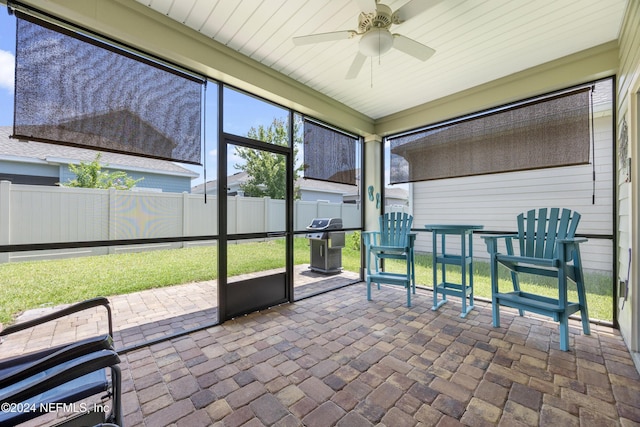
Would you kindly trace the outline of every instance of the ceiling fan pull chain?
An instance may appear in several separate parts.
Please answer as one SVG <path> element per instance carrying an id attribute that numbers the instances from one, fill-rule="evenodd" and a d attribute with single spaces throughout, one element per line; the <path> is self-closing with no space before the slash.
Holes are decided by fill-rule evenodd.
<path id="1" fill-rule="evenodd" d="M 382 48 L 381 37 L 381 33 L 379 30 L 378 35 L 378 64 L 380 67 L 381 63 L 381 54 Z"/>
<path id="2" fill-rule="evenodd" d="M 370 64 L 370 69 L 371 73 L 370 80 L 370 88 L 373 88 L 373 57 L 371 57 Z"/>

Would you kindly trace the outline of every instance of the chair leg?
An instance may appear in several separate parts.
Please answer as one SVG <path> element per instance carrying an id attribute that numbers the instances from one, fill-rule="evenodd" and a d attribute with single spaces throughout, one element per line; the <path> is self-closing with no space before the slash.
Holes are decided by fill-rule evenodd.
<path id="1" fill-rule="evenodd" d="M 568 299 L 567 284 L 568 280 L 567 275 L 567 266 L 561 258 L 561 264 L 558 271 L 558 304 L 561 311 L 559 313 L 559 320 L 560 324 L 559 328 L 560 336 L 560 349 L 563 351 L 568 351 L 569 331 L 568 319 L 569 315 L 567 311 L 568 303 Z"/>
<path id="2" fill-rule="evenodd" d="M 414 295 L 416 293 L 416 289 L 415 270 L 415 256 L 414 251 L 415 250 L 411 249 L 411 281 Z"/>
<path id="3" fill-rule="evenodd" d="M 569 337 L 568 316 L 565 310 L 565 312 L 560 313 L 560 317 L 559 321 L 560 323 L 559 327 L 560 339 L 560 350 L 565 351 L 569 351 L 569 343 L 568 345 Z"/>
<path id="4" fill-rule="evenodd" d="M 369 277 L 368 276 L 366 281 L 367 285 L 367 300 L 369 301 L 373 300 L 371 298 L 371 281 Z"/>
<path id="5" fill-rule="evenodd" d="M 520 292 L 519 278 L 518 273 L 512 271 L 511 273 L 511 277 L 513 285 L 513 288 L 515 292 Z M 524 316 L 524 310 L 518 308 L 519 316 Z"/>
<path id="6" fill-rule="evenodd" d="M 412 276 L 413 272 L 412 263 L 412 256 L 410 251 L 406 255 L 406 264 L 407 262 L 406 275 L 407 305 L 407 307 L 411 307 L 411 302 L 412 280 Z"/>
<path id="7" fill-rule="evenodd" d="M 123 419 L 121 388 L 121 371 L 119 366 L 111 366 L 112 378 L 113 389 L 112 404 L 113 402 L 112 414 L 114 421 L 117 426 L 124 426 Z"/>
<path id="8" fill-rule="evenodd" d="M 500 323 L 499 302 L 497 298 L 498 290 L 498 279 L 497 275 L 498 265 L 496 257 L 492 255 L 490 265 L 491 280 L 492 298 L 492 318 L 494 327 L 500 327 Z"/>
<path id="9" fill-rule="evenodd" d="M 583 330 L 584 335 L 590 335 L 590 327 L 588 310 L 585 292 L 584 282 L 581 281 L 577 286 L 578 290 L 578 295 L 580 307 L 580 312 Z"/>
<path id="10" fill-rule="evenodd" d="M 512 281 L 513 286 L 513 290 L 516 292 L 520 292 L 519 278 L 518 273 L 514 272 L 516 271 L 511 271 L 510 273 Z M 505 243 L 506 243 L 507 252 L 510 256 L 514 254 L 513 246 L 513 242 L 510 240 L 512 239 L 507 239 Z M 524 310 L 520 309 L 518 309 L 519 314 L 521 317 L 524 316 Z"/>
<path id="11" fill-rule="evenodd" d="M 575 280 L 578 296 L 578 300 L 580 307 L 580 312 L 583 330 L 584 335 L 590 335 L 590 327 L 588 310 L 584 277 L 581 265 L 581 259 L 579 250 L 576 248 L 573 253 L 573 259 Z"/>

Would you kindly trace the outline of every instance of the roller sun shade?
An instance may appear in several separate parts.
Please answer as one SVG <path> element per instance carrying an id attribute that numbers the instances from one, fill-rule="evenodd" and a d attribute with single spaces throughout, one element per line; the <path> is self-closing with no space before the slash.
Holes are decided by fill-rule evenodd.
<path id="1" fill-rule="evenodd" d="M 501 108 L 482 114 L 433 127 L 411 134 L 389 138 L 390 148 L 391 183 L 411 182 L 525 170 L 584 164 L 589 163 L 590 134 L 590 88 L 585 88 L 509 107 Z"/>
<path id="2" fill-rule="evenodd" d="M 305 119 L 304 124 L 304 178 L 354 185 L 356 185 L 356 166 L 357 138 L 342 133 Z"/>
<path id="3" fill-rule="evenodd" d="M 201 117 L 203 80 L 106 43 L 53 25 L 21 13 L 17 13 L 17 37 L 14 134 L 16 138 L 34 140 L 195 164 L 201 164 Z"/>

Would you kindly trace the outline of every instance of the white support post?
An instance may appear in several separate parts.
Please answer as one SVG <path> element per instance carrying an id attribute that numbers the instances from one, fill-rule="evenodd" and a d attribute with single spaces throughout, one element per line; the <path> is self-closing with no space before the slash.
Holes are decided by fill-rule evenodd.
<path id="1" fill-rule="evenodd" d="M 364 231 L 378 230 L 378 221 L 384 201 L 380 199 L 380 206 L 376 207 L 377 203 L 376 195 L 381 194 L 381 189 L 384 184 L 383 177 L 384 175 L 380 165 L 381 159 L 382 138 L 378 135 L 370 135 L 365 138 L 364 160 L 366 167 L 366 173 L 364 177 L 362 188 L 363 194 L 363 203 L 365 207 L 365 218 Z M 373 200 L 369 200 L 369 188 L 373 187 Z"/>

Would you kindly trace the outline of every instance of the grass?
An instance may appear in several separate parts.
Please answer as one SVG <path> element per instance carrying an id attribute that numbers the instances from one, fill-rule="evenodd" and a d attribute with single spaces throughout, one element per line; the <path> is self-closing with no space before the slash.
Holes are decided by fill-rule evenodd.
<path id="1" fill-rule="evenodd" d="M 589 273 L 585 272 L 585 284 L 587 292 L 587 302 L 590 318 L 599 320 L 612 321 L 613 317 L 612 277 L 604 274 Z M 557 298 L 557 279 L 521 274 L 520 279 L 521 290 L 541 295 Z M 491 280 L 489 263 L 474 260 L 474 296 L 491 299 Z M 430 254 L 416 254 L 416 275 L 418 284 L 426 284 L 431 288 L 433 281 L 432 258 Z M 499 287 L 501 291 L 508 291 L 513 289 L 510 275 L 507 269 L 500 267 L 499 276 Z M 447 282 L 461 283 L 461 272 L 459 267 L 447 266 Z M 578 301 L 576 286 L 570 282 L 568 293 L 569 301 Z M 387 265 L 388 271 L 401 271 L 405 267 L 399 266 Z M 440 271 L 438 271 L 438 280 L 441 280 Z"/>
<path id="2" fill-rule="evenodd" d="M 56 305 L 74 302 L 101 295 L 106 296 L 136 292 L 142 290 L 217 278 L 217 246 L 205 246 L 180 249 L 66 259 L 0 264 L 0 323 L 9 324 L 22 311 L 46 305 Z M 284 256 L 284 240 L 246 243 L 229 245 L 228 268 L 230 276 L 282 267 Z M 603 275 L 587 274 L 589 314 L 592 319 L 612 320 L 612 291 L 611 278 Z M 476 261 L 474 265 L 474 288 L 476 296 L 490 298 L 490 277 L 488 264 Z M 418 284 L 432 285 L 431 255 L 417 254 L 416 268 Z M 360 252 L 354 248 L 349 238 L 342 254 L 344 270 L 358 272 L 360 267 Z M 553 296 L 554 286 L 552 281 L 522 280 L 523 289 L 546 295 Z M 296 238 L 294 248 L 294 264 L 309 264 L 309 247 L 306 239 Z M 459 281 L 460 272 L 451 266 L 448 270 L 448 280 Z M 501 280 L 501 288 L 509 285 L 506 270 Z M 575 290 L 570 298 L 576 299 Z M 390 264 L 389 269 L 395 268 Z"/>

